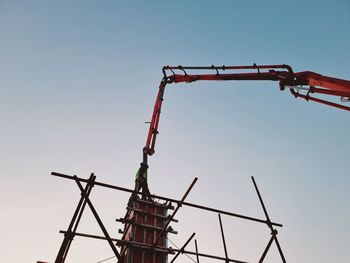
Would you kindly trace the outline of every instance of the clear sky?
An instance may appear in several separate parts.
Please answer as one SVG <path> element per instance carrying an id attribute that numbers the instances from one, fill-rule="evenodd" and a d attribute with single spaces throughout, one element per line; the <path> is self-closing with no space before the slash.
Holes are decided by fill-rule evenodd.
<path id="1" fill-rule="evenodd" d="M 0 262 L 34 262 L 38 260 L 54 261 L 62 239 L 59 230 L 66 229 L 80 195 L 76 186 L 71 182 L 50 176 L 51 170 L 87 178 L 92 171 L 100 181 L 132 188 L 135 173 L 141 160 L 141 151 L 146 139 L 147 125 L 143 123 L 150 119 L 163 65 L 213 65 L 291 64 L 295 71 L 307 70 L 350 80 L 350 2 L 346 0 L 272 1 L 41 1 L 0 0 L 0 148 L 1 166 L 0 203 L 1 247 Z M 350 114 L 346 112 L 293 98 L 287 91 L 281 92 L 274 82 L 207 82 L 167 86 L 156 152 L 150 159 L 149 181 L 151 192 L 176 198 L 181 197 L 195 176 L 200 178 L 187 200 L 194 202 L 260 218 L 264 217 L 249 177 L 255 176 L 272 219 L 285 225 L 279 232 L 279 239 L 288 262 L 349 262 L 350 235 L 349 150 Z M 223 220 L 230 257 L 256 263 L 271 236 L 266 226 L 223 216 Z M 172 226 L 180 234 L 170 237 L 179 247 L 193 232 L 197 233 L 199 248 L 203 252 L 224 255 L 220 237 L 218 220 L 215 214 L 182 208 L 177 217 L 181 223 Z M 113 220 L 124 215 L 128 195 L 95 187 L 91 197 L 112 236 L 120 237 L 116 231 L 122 226 Z M 106 242 L 77 238 L 73 242 L 67 262 L 93 263 L 113 255 Z M 101 233 L 88 209 L 78 231 L 96 234 Z M 266 262 L 280 262 L 274 245 Z M 177 262 L 192 262 L 183 255 Z"/>

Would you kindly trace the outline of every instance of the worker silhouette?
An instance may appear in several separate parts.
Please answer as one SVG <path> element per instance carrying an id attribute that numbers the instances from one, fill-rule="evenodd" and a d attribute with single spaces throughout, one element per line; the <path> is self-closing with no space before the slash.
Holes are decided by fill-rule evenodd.
<path id="1" fill-rule="evenodd" d="M 148 186 L 147 179 L 147 170 L 149 166 L 148 167 L 147 163 L 142 162 L 140 165 L 140 167 L 137 172 L 136 174 L 135 181 L 135 191 L 138 192 L 142 189 L 142 199 L 146 199 L 151 200 L 150 193 Z"/>

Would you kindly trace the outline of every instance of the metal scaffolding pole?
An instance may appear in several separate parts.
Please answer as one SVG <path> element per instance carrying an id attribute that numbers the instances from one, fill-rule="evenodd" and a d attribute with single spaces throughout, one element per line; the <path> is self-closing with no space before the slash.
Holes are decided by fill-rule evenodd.
<path id="1" fill-rule="evenodd" d="M 131 189 L 116 186 L 99 182 L 96 182 L 96 177 L 92 173 L 88 179 L 85 179 L 73 176 L 52 172 L 52 175 L 72 180 L 74 180 L 81 192 L 81 197 L 72 218 L 67 231 L 59 231 L 64 234 L 64 238 L 58 254 L 55 263 L 64 263 L 72 241 L 74 236 L 78 236 L 103 240 L 107 240 L 115 255 L 119 262 L 122 262 L 124 253 L 128 247 L 145 250 L 155 251 L 158 253 L 172 254 L 176 253 L 171 263 L 175 261 L 180 254 L 196 255 L 197 263 L 199 263 L 199 257 L 204 257 L 224 261 L 227 263 L 231 262 L 242 263 L 247 262 L 229 258 L 226 243 L 221 217 L 221 213 L 227 215 L 265 224 L 271 229 L 271 237 L 258 263 L 263 262 L 274 240 L 283 262 L 286 262 L 280 245 L 277 238 L 277 231 L 273 226 L 283 226 L 280 224 L 271 222 L 270 218 L 256 183 L 253 176 L 252 180 L 261 205 L 265 214 L 266 220 L 246 216 L 191 203 L 185 202 L 185 200 L 192 189 L 198 178 L 195 178 L 185 193 L 181 200 L 155 195 L 151 195 L 151 197 L 166 201 L 166 206 L 174 210 L 172 214 L 167 216 L 155 214 L 151 212 L 140 211 L 144 213 L 166 220 L 164 225 L 157 228 L 160 232 L 154 240 L 154 242 L 149 244 L 140 242 L 130 241 L 124 239 L 125 231 L 122 239 L 111 238 L 101 220 L 94 206 L 89 198 L 92 188 L 96 185 L 107 188 L 118 190 L 135 194 L 142 194 Z M 185 250 L 186 247 L 193 238 L 195 234 L 194 232 L 191 236 L 179 250 L 156 245 L 167 229 L 169 225 L 172 221 L 178 222 L 174 218 L 180 207 L 184 205 L 203 210 L 214 212 L 218 212 L 222 240 L 226 257 L 222 257 L 198 252 L 197 241 L 195 239 L 195 252 Z M 93 235 L 84 233 L 77 233 L 76 231 L 87 203 L 88 207 L 89 206 L 104 235 L 104 236 Z M 129 208 L 126 216 L 115 221 L 126 223 L 130 226 L 135 224 L 126 217 L 132 211 L 137 211 L 137 208 Z M 120 254 L 113 242 L 117 242 L 117 245 L 125 248 Z M 167 204 L 173 202 L 177 204 L 176 208 Z M 82 181 L 86 183 L 85 188 L 81 185 Z M 155 226 L 146 226 L 152 228 L 156 228 Z"/>
<path id="2" fill-rule="evenodd" d="M 178 203 L 176 208 L 172 214 L 163 228 L 163 230 L 159 233 L 157 237 L 153 243 L 152 247 L 155 247 L 157 243 L 164 233 L 166 229 L 169 225 L 172 220 L 176 214 L 191 190 L 196 182 L 197 182 L 198 178 L 196 176 L 186 192 L 182 198 Z"/>
<path id="3" fill-rule="evenodd" d="M 74 213 L 68 228 L 66 232 L 65 231 L 64 239 L 62 243 L 55 261 L 55 263 L 64 263 L 69 250 L 71 244 L 78 226 L 86 204 L 86 200 L 84 196 L 82 194 L 76 209 Z M 83 193 L 88 197 L 91 191 L 96 177 L 95 177 L 93 173 L 92 173 L 89 178 L 85 187 L 82 192 Z"/>
<path id="4" fill-rule="evenodd" d="M 183 253 L 184 250 L 189 243 L 195 235 L 195 234 L 194 232 L 181 248 L 170 262 L 171 263 L 173 263 L 180 254 Z"/>
<path id="5" fill-rule="evenodd" d="M 228 261 L 228 256 L 226 244 L 224 233 L 223 227 L 222 224 L 221 216 L 219 213 L 218 215 L 220 226 L 221 233 L 223 244 L 225 254 L 226 262 L 227 263 Z"/>
<path id="6" fill-rule="evenodd" d="M 222 214 L 247 220 L 265 224 L 269 223 L 265 220 L 256 218 L 243 215 L 226 211 L 200 205 L 192 203 L 187 202 L 183 202 L 182 205 L 213 212 Z M 137 192 L 132 189 L 125 188 L 108 184 L 99 182 L 95 182 L 94 186 L 98 186 L 105 187 L 111 189 L 127 192 L 131 193 L 142 194 L 141 192 Z M 171 202 L 177 203 L 181 202 L 178 200 L 162 196 L 156 195 L 149 195 L 153 198 Z M 54 176 L 55 176 L 72 180 L 74 180 L 74 177 L 69 175 L 59 173 L 55 172 L 50 173 Z M 283 225 L 279 223 L 271 222 L 270 222 L 273 226 L 282 227 L 283 227 Z M 87 182 L 87 180 L 86 179 L 77 177 L 78 180 L 82 182 Z"/>
<path id="7" fill-rule="evenodd" d="M 115 255 L 120 261 L 121 257 L 109 235 L 98 214 L 89 198 L 84 191 L 84 190 L 79 180 L 75 179 L 77 180 L 75 180 L 78 186 L 82 193 L 82 195 L 85 199 L 91 210 L 95 218 L 98 223 L 108 242 L 111 248 Z"/>
<path id="8" fill-rule="evenodd" d="M 265 215 L 268 227 L 270 228 L 272 237 L 271 238 L 259 262 L 263 262 L 263 261 L 271 245 L 273 239 L 275 242 L 277 247 L 283 263 L 286 263 L 286 261 L 281 247 L 277 238 L 277 230 L 274 229 L 269 216 L 266 208 L 260 193 L 254 178 L 253 175 L 251 178 L 255 189 L 262 207 Z"/>

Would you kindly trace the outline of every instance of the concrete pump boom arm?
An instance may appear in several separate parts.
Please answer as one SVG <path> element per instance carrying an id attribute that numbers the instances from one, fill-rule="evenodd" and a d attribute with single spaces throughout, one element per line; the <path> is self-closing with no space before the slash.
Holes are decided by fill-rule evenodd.
<path id="1" fill-rule="evenodd" d="M 289 65 L 254 65 L 252 66 L 225 66 L 217 67 L 213 66 L 209 67 L 184 67 L 180 66 L 174 67 L 167 66 L 163 67 L 163 72 L 164 76 L 159 86 L 159 89 L 155 104 L 145 147 L 143 149 L 143 162 L 147 163 L 147 156 L 152 155 L 155 151 L 155 145 L 158 132 L 158 127 L 165 88 L 167 84 L 184 82 L 189 83 L 200 80 L 213 81 L 244 80 L 262 80 L 279 81 L 280 90 L 289 89 L 293 96 L 306 99 L 345 110 L 350 111 L 350 107 L 310 96 L 310 93 L 336 96 L 340 98 L 343 102 L 350 101 L 350 81 L 321 75 L 316 73 L 307 71 L 294 73 L 292 69 Z M 196 72 L 211 71 L 211 73 L 214 69 L 215 73 L 205 74 Z M 198 74 L 188 74 L 189 71 L 194 71 Z M 244 72 L 248 70 L 253 70 L 253 72 Z M 299 93 L 304 90 L 306 94 Z M 231 71 L 241 71 L 234 73 Z M 170 72 L 170 76 L 166 74 Z"/>

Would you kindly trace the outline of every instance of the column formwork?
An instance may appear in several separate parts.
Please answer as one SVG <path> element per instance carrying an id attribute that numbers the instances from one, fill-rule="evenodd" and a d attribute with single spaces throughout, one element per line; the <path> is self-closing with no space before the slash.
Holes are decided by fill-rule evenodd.
<path id="1" fill-rule="evenodd" d="M 176 233 L 170 226 L 164 231 L 163 230 L 169 220 L 168 215 L 168 209 L 175 209 L 168 203 L 162 203 L 136 198 L 130 202 L 129 202 L 126 215 L 123 220 L 124 224 L 123 237 L 119 244 L 121 247 L 123 262 L 126 263 L 167 263 L 169 251 L 167 241 L 167 235 L 169 232 Z M 163 232 L 156 245 L 154 243 L 161 232 Z"/>

